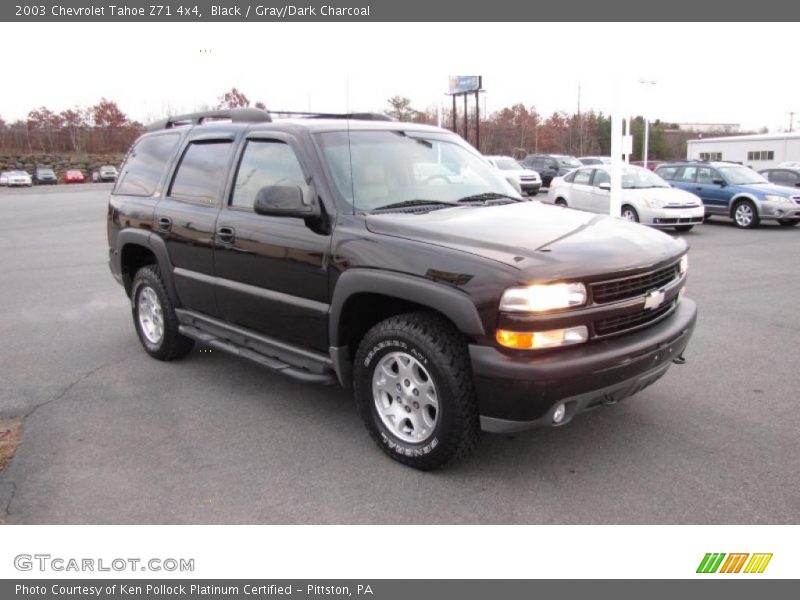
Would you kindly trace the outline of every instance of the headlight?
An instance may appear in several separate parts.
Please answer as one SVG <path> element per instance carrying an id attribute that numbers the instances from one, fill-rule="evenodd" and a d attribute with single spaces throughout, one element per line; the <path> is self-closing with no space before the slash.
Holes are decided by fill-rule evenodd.
<path id="1" fill-rule="evenodd" d="M 764 196 L 764 201 L 776 202 L 781 203 L 788 202 L 791 200 L 787 197 L 783 196 L 773 195 L 768 194 Z"/>
<path id="2" fill-rule="evenodd" d="M 663 208 L 667 203 L 667 201 L 660 199 L 644 199 L 644 203 L 651 208 Z"/>
<path id="3" fill-rule="evenodd" d="M 500 310 L 507 312 L 538 312 L 580 306 L 585 304 L 587 295 L 585 286 L 581 283 L 559 283 L 555 284 L 535 285 L 524 287 L 509 288 L 503 295 L 500 304 Z"/>
<path id="4" fill-rule="evenodd" d="M 688 255 L 683 255 L 680 260 L 679 265 L 679 271 L 681 275 L 685 275 L 688 269 L 689 264 Z"/>

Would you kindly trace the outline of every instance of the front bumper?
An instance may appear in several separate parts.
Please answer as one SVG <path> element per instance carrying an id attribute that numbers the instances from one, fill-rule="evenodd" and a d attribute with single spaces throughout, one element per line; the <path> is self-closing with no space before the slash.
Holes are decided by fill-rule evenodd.
<path id="1" fill-rule="evenodd" d="M 761 201 L 759 207 L 760 219 L 795 219 L 800 218 L 800 205 L 794 201 L 783 202 Z"/>
<path id="2" fill-rule="evenodd" d="M 644 330 L 614 338 L 565 349 L 543 352 L 540 356 L 520 358 L 501 352 L 496 347 L 473 345 L 469 347 L 483 430 L 493 432 L 518 431 L 540 425 L 551 425 L 553 412 L 559 403 L 566 403 L 566 416 L 559 425 L 567 424 L 577 413 L 597 405 L 614 403 L 638 392 L 659 379 L 667 370 L 675 358 L 681 356 L 687 346 L 696 322 L 697 308 L 692 300 L 684 298 L 670 317 Z"/>
<path id="3" fill-rule="evenodd" d="M 528 193 L 538 193 L 542 186 L 542 183 L 539 181 L 535 182 L 520 182 L 520 185 L 523 192 Z"/>
<path id="4" fill-rule="evenodd" d="M 659 209 L 646 209 L 641 216 L 641 223 L 657 227 L 670 227 L 684 225 L 694 225 L 703 223 L 704 220 L 705 210 L 703 206 L 696 207 Z"/>

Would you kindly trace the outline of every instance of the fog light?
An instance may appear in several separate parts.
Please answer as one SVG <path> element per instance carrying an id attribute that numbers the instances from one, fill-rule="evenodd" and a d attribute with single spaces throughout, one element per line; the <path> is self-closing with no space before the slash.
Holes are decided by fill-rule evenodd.
<path id="1" fill-rule="evenodd" d="M 496 331 L 496 341 L 503 346 L 509 348 L 525 350 L 551 348 L 587 342 L 588 336 L 588 327 L 582 326 L 538 332 L 517 332 L 500 329 Z"/>
<path id="2" fill-rule="evenodd" d="M 563 421 L 566 414 L 566 409 L 565 404 L 561 403 L 556 408 L 553 414 L 552 420 L 554 424 L 559 424 Z"/>

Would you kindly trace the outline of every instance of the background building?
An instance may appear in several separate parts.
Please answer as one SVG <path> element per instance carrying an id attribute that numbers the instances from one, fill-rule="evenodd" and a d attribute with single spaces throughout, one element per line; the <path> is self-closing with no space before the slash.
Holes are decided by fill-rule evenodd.
<path id="1" fill-rule="evenodd" d="M 687 159 L 722 160 L 738 162 L 752 167 L 758 170 L 775 166 L 782 162 L 790 160 L 800 160 L 800 133 L 777 133 L 773 134 L 761 134 L 695 139 L 687 140 Z"/>

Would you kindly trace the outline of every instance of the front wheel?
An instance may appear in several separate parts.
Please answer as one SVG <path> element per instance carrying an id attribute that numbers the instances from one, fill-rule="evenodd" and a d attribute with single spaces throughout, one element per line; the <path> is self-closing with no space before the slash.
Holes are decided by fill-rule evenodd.
<path id="1" fill-rule="evenodd" d="M 132 286 L 132 307 L 135 326 L 141 343 L 147 353 L 154 358 L 166 361 L 177 359 L 189 353 L 194 345 L 193 341 L 179 333 L 177 317 L 157 266 L 142 267 L 135 275 Z"/>
<path id="2" fill-rule="evenodd" d="M 626 220 L 632 222 L 639 222 L 639 217 L 637 211 L 632 206 L 628 205 L 623 205 L 621 212 L 621 217 Z"/>
<path id="3" fill-rule="evenodd" d="M 457 330 L 445 319 L 429 313 L 409 313 L 388 318 L 371 328 L 361 341 L 355 358 L 354 383 L 356 403 L 370 433 L 379 447 L 394 460 L 421 470 L 437 469 L 466 457 L 476 444 L 479 436 L 479 422 L 477 404 L 466 343 Z"/>
<path id="4" fill-rule="evenodd" d="M 741 200 L 736 203 L 733 210 L 733 216 L 735 224 L 738 228 L 747 229 L 758 227 L 760 220 L 755 206 L 750 200 Z"/>

